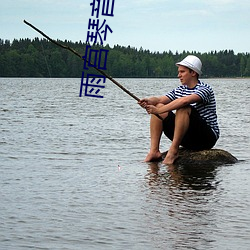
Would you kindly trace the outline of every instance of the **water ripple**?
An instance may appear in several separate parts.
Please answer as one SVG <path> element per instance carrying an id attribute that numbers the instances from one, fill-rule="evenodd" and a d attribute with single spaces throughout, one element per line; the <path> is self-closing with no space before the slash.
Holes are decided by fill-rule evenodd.
<path id="1" fill-rule="evenodd" d="M 149 138 L 148 123 L 150 117 L 125 94 L 108 81 L 103 100 L 78 96 L 80 79 L 0 79 L 1 83 L 0 129 L 1 133 L 0 148 L 0 181 L 1 185 L 0 222 L 0 249 L 8 249 L 154 249 L 248 249 L 250 244 L 249 183 L 249 146 L 250 122 L 248 90 L 250 83 L 248 79 L 207 79 L 214 89 L 217 98 L 221 137 L 215 147 L 227 150 L 240 159 L 239 164 L 216 167 L 206 166 L 167 167 L 161 164 L 147 164 L 142 162 L 148 149 Z M 179 83 L 177 79 L 120 79 L 121 83 L 142 97 L 154 94 L 162 94 Z M 170 146 L 169 142 L 163 140 L 161 147 L 165 150 Z"/>

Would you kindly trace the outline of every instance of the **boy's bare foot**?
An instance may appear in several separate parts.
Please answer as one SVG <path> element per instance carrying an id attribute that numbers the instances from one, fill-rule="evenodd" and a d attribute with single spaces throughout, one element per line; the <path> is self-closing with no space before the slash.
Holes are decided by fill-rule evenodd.
<path id="1" fill-rule="evenodd" d="M 179 156 L 178 151 L 173 151 L 169 150 L 163 162 L 163 164 L 170 165 L 174 164 L 174 162 L 178 157 Z"/>
<path id="2" fill-rule="evenodd" d="M 161 151 L 152 152 L 150 151 L 146 157 L 144 161 L 145 162 L 149 162 L 159 160 L 162 156 L 163 155 L 159 152 Z"/>

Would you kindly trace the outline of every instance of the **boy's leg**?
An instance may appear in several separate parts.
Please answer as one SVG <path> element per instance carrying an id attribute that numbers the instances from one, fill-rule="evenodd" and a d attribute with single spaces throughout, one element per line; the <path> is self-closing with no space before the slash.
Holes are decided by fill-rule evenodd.
<path id="1" fill-rule="evenodd" d="M 155 115 L 151 115 L 150 124 L 150 150 L 144 161 L 147 162 L 149 162 L 161 158 L 161 153 L 159 149 L 160 141 L 163 129 L 163 125 L 162 120 L 161 120 L 157 117 Z M 167 117 L 168 113 L 164 113 L 164 114 L 159 115 L 164 119 Z M 158 104 L 157 107 L 163 106 L 163 104 Z"/>
<path id="2" fill-rule="evenodd" d="M 206 121 L 201 118 L 198 112 L 195 108 L 191 108 L 191 112 L 189 122 L 189 126 L 188 130 L 182 140 L 181 144 L 184 148 L 194 150 L 200 150 L 211 149 L 215 144 L 217 140 L 217 139 L 214 133 L 211 128 L 207 125 Z"/>
<path id="3" fill-rule="evenodd" d="M 163 162 L 165 164 L 173 164 L 174 162 L 178 157 L 179 147 L 182 141 L 182 140 L 186 133 L 189 127 L 190 117 L 191 111 L 191 107 L 189 106 L 178 109 L 176 112 L 175 119 L 174 137 L 173 135 L 173 138 L 172 143 L 165 158 Z"/>

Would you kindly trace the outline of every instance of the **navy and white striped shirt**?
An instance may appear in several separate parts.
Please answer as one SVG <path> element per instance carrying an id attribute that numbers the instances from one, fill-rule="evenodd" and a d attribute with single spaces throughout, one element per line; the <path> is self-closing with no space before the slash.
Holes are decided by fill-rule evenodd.
<path id="1" fill-rule="evenodd" d="M 195 87 L 191 89 L 186 86 L 188 85 L 182 85 L 176 88 L 170 92 L 165 95 L 172 101 L 181 97 L 187 96 L 192 94 L 196 94 L 200 97 L 202 101 L 198 103 L 189 104 L 192 106 L 197 110 L 203 120 L 207 121 L 206 122 L 211 128 L 215 134 L 217 139 L 219 138 L 219 133 L 220 135 L 218 124 L 217 122 L 216 105 L 215 97 L 212 89 L 210 86 L 200 81 L 198 81 L 198 83 Z"/>

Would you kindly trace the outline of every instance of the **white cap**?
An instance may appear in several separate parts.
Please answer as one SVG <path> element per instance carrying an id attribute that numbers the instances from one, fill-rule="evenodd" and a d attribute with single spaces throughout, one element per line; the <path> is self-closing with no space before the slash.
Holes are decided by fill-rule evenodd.
<path id="1" fill-rule="evenodd" d="M 197 57 L 193 55 L 189 55 L 180 62 L 176 63 L 176 66 L 184 66 L 191 69 L 200 75 L 202 74 L 201 67 L 202 69 L 202 64 L 201 60 Z"/>

